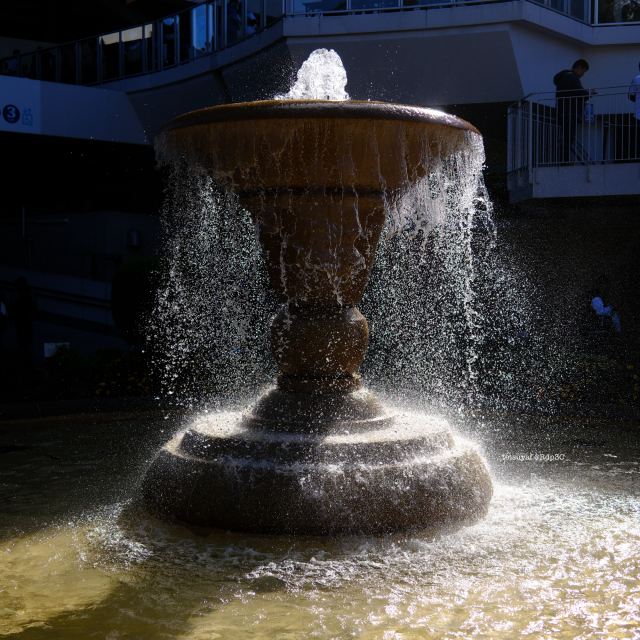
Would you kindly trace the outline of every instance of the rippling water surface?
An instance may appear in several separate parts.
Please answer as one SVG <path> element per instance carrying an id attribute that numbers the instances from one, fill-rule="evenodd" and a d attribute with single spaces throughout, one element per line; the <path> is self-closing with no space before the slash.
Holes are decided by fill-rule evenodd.
<path id="1" fill-rule="evenodd" d="M 449 533 L 422 533 L 341 539 L 278 537 L 219 533 L 201 537 L 180 527 L 166 526 L 144 514 L 137 499 L 137 482 L 155 451 L 178 427 L 173 418 L 121 416 L 3 424 L 0 434 L 0 635 L 24 638 L 214 638 L 294 640 L 302 639 L 543 638 L 640 638 L 640 494 L 637 423 L 511 418 L 468 419 L 458 429 L 481 445 L 497 482 L 489 517 L 476 526 Z"/>

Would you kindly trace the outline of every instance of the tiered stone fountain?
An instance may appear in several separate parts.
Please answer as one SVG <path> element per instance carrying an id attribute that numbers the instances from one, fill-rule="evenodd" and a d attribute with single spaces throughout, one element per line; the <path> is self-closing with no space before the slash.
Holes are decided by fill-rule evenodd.
<path id="1" fill-rule="evenodd" d="M 194 526 L 269 533 L 324 534 L 370 533 L 476 521 L 486 513 L 493 490 L 487 467 L 474 448 L 454 438 L 446 423 L 425 416 L 394 415 L 363 385 L 357 372 L 368 346 L 368 323 L 355 306 L 366 288 L 389 201 L 424 177 L 435 162 L 464 148 L 477 130 L 458 118 L 425 108 L 369 102 L 306 100 L 280 100 L 213 107 L 181 116 L 164 125 L 156 139 L 157 152 L 166 159 L 182 159 L 205 168 L 220 185 L 238 194 L 241 205 L 252 213 L 272 284 L 284 306 L 271 325 L 271 350 L 281 372 L 276 385 L 244 414 L 224 413 L 202 418 L 167 444 L 153 463 L 142 486 L 147 505 L 162 518 Z"/>

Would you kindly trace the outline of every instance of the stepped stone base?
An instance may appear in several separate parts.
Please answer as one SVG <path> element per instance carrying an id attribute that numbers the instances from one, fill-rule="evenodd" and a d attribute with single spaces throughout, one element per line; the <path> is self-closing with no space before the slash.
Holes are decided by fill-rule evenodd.
<path id="1" fill-rule="evenodd" d="M 153 463 L 144 481 L 143 492 L 149 508 L 164 520 L 177 521 L 191 526 L 260 533 L 326 535 L 363 534 L 472 523 L 485 516 L 492 494 L 492 484 L 488 470 L 478 452 L 468 444 L 455 440 L 445 422 L 418 415 L 384 416 L 374 428 L 369 420 L 365 430 L 343 421 L 317 431 L 276 431 L 258 426 L 256 417 L 239 413 L 220 413 L 199 421 L 167 444 Z"/>

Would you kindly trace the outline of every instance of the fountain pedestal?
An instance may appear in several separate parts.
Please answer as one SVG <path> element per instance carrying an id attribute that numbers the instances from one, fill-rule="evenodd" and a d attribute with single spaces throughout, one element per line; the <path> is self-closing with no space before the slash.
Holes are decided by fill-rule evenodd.
<path id="1" fill-rule="evenodd" d="M 421 417 L 391 415 L 375 395 L 363 388 L 357 372 L 368 346 L 368 326 L 356 306 L 367 284 L 385 217 L 385 203 L 421 178 L 440 157 L 459 151 L 475 130 L 462 120 L 426 109 L 374 103 L 311 101 L 273 101 L 211 108 L 180 117 L 164 126 L 155 141 L 160 155 L 175 159 L 182 157 L 208 169 L 219 183 L 239 195 L 240 203 L 253 214 L 271 282 L 284 306 L 270 327 L 272 352 L 281 372 L 276 387 L 263 396 L 247 414 L 220 414 L 201 420 L 166 445 L 152 465 L 142 486 L 148 506 L 162 517 L 198 526 L 271 533 L 347 534 L 429 527 L 444 523 L 469 523 L 483 516 L 492 495 L 491 479 L 477 451 L 455 440 L 445 423 Z"/>

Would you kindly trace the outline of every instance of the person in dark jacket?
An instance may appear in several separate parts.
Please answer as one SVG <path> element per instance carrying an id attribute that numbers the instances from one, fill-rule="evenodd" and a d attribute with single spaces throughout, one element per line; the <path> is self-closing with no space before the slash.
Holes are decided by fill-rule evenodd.
<path id="1" fill-rule="evenodd" d="M 240 5 L 238 0 L 230 0 L 227 5 L 227 43 L 229 44 L 236 41 L 238 37 L 238 33 L 241 27 L 241 22 L 239 14 Z"/>
<path id="2" fill-rule="evenodd" d="M 589 68 L 587 61 L 579 58 L 574 64 L 572 68 L 561 71 L 555 75 L 553 81 L 556 88 L 556 123 L 558 127 L 558 150 L 560 163 L 571 163 L 571 149 L 576 137 L 577 123 L 582 121 L 586 98 L 595 94 L 593 90 L 589 91 L 583 88 L 581 79 Z"/>
<path id="3" fill-rule="evenodd" d="M 3 290 L 0 289 L 0 349 L 2 348 L 3 342 L 3 335 L 8 323 L 8 300 Z"/>
<path id="4" fill-rule="evenodd" d="M 37 312 L 37 304 L 25 277 L 21 276 L 14 281 L 16 288 L 16 292 L 11 298 L 9 302 L 9 318 L 15 324 L 18 347 L 18 349 L 33 356 L 33 336 L 34 322 Z"/>

